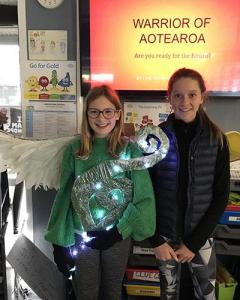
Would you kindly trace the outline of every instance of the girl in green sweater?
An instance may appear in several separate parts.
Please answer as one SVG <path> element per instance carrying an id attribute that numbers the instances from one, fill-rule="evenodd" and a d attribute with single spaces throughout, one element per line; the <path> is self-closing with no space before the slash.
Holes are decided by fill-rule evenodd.
<path id="1" fill-rule="evenodd" d="M 93 88 L 86 97 L 83 118 L 81 137 L 70 144 L 65 151 L 61 168 L 61 184 L 53 205 L 45 237 L 54 247 L 54 260 L 61 272 L 67 275 L 72 266 L 76 267 L 73 278 L 74 291 L 77 299 L 86 300 L 94 300 L 101 299 L 116 300 L 121 299 L 122 281 L 127 263 L 131 238 L 139 241 L 153 235 L 155 228 L 155 201 L 151 181 L 147 170 L 137 170 L 118 172 L 114 175 L 114 167 L 111 175 L 115 181 L 105 176 L 106 182 L 98 181 L 99 172 L 92 169 L 109 161 L 113 162 L 119 159 L 127 159 L 142 156 L 136 145 L 128 142 L 123 138 L 123 113 L 118 94 L 107 86 L 103 85 Z M 82 178 L 86 173 L 92 179 L 90 184 L 86 184 Z M 90 237 L 88 241 L 84 240 L 83 235 L 84 231 Z M 73 257 L 73 248 L 78 251 Z"/>

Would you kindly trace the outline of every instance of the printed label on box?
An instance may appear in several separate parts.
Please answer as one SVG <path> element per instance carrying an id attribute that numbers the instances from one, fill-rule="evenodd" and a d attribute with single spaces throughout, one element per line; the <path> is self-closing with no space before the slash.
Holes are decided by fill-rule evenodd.
<path id="1" fill-rule="evenodd" d="M 158 286 L 152 287 L 154 286 L 144 286 L 132 285 L 124 284 L 125 287 L 128 295 L 133 295 L 150 296 L 160 296 L 160 287 Z"/>
<path id="2" fill-rule="evenodd" d="M 159 282 L 159 272 L 157 271 L 152 271 L 154 272 L 148 271 L 134 271 L 133 274 L 133 279 L 140 280 L 156 282 Z"/>
<path id="3" fill-rule="evenodd" d="M 230 216 L 229 219 L 229 221 L 240 222 L 240 217 L 234 216 Z"/>
<path id="4" fill-rule="evenodd" d="M 154 255 L 154 252 L 152 248 L 143 248 L 139 246 L 133 246 L 133 253 L 136 254 L 141 254 L 150 255 Z"/>

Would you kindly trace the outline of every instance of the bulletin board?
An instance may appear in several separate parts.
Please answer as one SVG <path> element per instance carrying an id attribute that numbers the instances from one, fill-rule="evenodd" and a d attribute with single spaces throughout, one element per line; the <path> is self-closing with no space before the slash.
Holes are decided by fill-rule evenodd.
<path id="1" fill-rule="evenodd" d="M 77 94 L 78 88 L 76 72 L 77 68 L 77 62 L 76 21 L 76 1 L 72 0 L 64 1 L 60 6 L 55 9 L 47 9 L 43 7 L 36 1 L 25 0 L 19 2 L 19 27 L 23 29 L 19 31 L 20 51 L 20 56 L 22 115 L 22 121 L 23 135 L 26 137 L 39 139 L 48 138 L 53 138 L 77 134 L 77 104 L 78 98 Z"/>

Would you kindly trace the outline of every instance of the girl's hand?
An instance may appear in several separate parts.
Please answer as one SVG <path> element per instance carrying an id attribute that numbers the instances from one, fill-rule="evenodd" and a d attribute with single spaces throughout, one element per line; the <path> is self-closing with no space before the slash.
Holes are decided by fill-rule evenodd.
<path id="1" fill-rule="evenodd" d="M 179 262 L 183 263 L 187 262 L 191 262 L 192 258 L 193 259 L 195 255 L 196 254 L 191 251 L 182 243 L 179 248 L 175 251 L 175 253 L 177 257 Z"/>
<path id="2" fill-rule="evenodd" d="M 54 261 L 56 264 L 58 268 L 58 270 L 66 276 L 69 277 L 71 269 L 74 267 L 75 263 L 71 250 L 71 246 L 69 246 L 65 247 L 53 244 L 53 251 Z"/>
<path id="3" fill-rule="evenodd" d="M 170 246 L 167 242 L 153 249 L 156 257 L 159 260 L 164 260 L 162 261 L 170 260 L 174 260 L 178 262 L 178 259 L 176 254 L 171 246 Z"/>
<path id="4" fill-rule="evenodd" d="M 85 243 L 87 246 L 93 249 L 102 250 L 106 250 L 114 245 L 115 243 L 120 241 L 123 240 L 122 236 L 119 232 L 116 225 L 114 227 L 109 230 L 95 231 L 91 231 L 87 233 L 88 236 L 93 238 L 91 240 Z"/>

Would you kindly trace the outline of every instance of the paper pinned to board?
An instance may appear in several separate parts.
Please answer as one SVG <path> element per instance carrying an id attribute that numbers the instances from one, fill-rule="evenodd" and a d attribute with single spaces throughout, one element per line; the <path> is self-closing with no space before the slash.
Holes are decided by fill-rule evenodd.
<path id="1" fill-rule="evenodd" d="M 64 279 L 62 275 L 57 269 L 56 265 L 44 254 L 26 237 L 24 235 L 20 235 L 13 246 L 7 257 L 8 262 L 10 263 L 15 270 L 33 291 L 43 300 L 66 300 L 65 285 Z"/>

